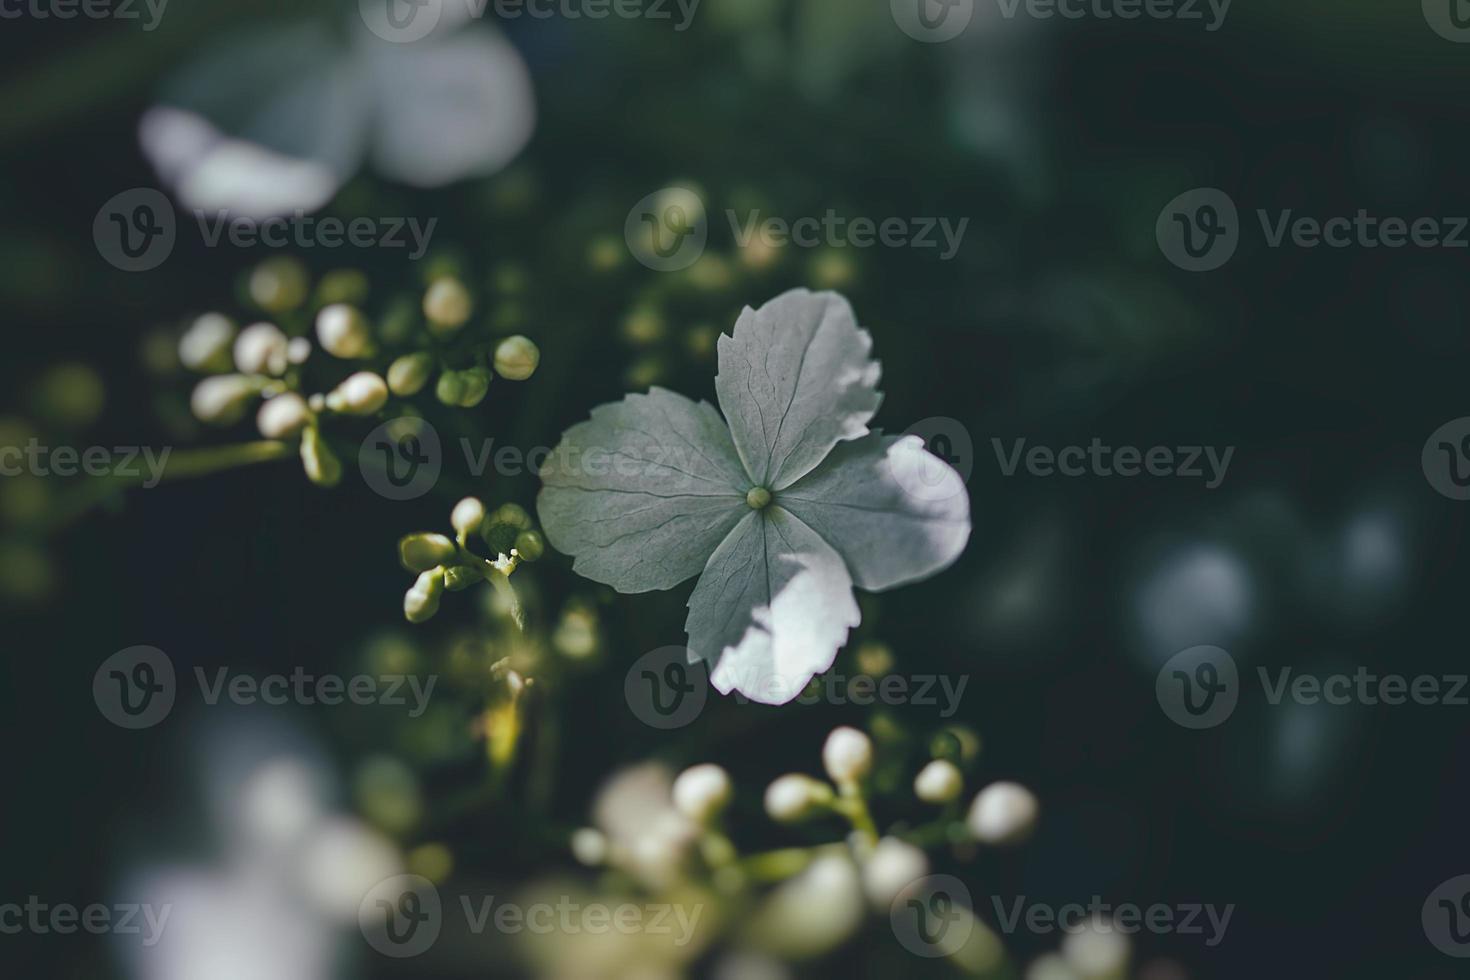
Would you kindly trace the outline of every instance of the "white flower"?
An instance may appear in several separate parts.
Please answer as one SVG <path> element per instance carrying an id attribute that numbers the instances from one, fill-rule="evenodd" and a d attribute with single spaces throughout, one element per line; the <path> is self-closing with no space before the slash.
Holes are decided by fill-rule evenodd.
<path id="1" fill-rule="evenodd" d="M 915 793 L 921 801 L 934 804 L 947 803 L 958 797 L 963 788 L 963 775 L 955 764 L 947 760 L 940 759 L 929 762 L 917 775 L 914 782 Z"/>
<path id="2" fill-rule="evenodd" d="M 731 336 L 719 337 L 716 391 L 723 412 L 657 387 L 593 410 L 590 420 L 569 428 L 543 468 L 538 512 L 551 545 L 575 558 L 575 571 L 626 594 L 670 588 L 698 574 L 686 624 L 691 655 L 713 663 L 712 682 L 723 694 L 735 690 L 765 704 L 794 699 L 813 676 L 829 668 L 860 614 L 851 589 L 883 590 L 932 576 L 958 558 L 970 533 L 969 503 L 960 475 L 926 451 L 920 437 L 887 437 L 866 427 L 880 403 L 878 363 L 868 358 L 872 338 L 858 327 L 847 301 L 835 294 L 794 290 L 740 316 Z"/>
<path id="3" fill-rule="evenodd" d="M 369 159 L 379 175 L 419 187 L 435 187 L 498 171 L 522 150 L 534 127 L 535 109 L 530 78 L 524 62 L 510 44 L 491 29 L 459 29 L 466 18 L 449 17 L 447 3 L 439 30 L 414 44 L 396 44 L 371 35 L 362 24 L 330 25 L 313 22 L 235 32 L 169 80 L 157 103 L 144 114 L 139 125 L 140 144 L 162 180 L 187 208 L 255 219 L 321 208 Z"/>
<path id="4" fill-rule="evenodd" d="M 725 769 L 713 764 L 701 764 L 687 769 L 676 778 L 672 788 L 672 798 L 675 806 L 686 816 L 697 823 L 704 823 L 719 813 L 729 802 L 733 794 L 731 779 Z"/>
<path id="5" fill-rule="evenodd" d="M 840 784 L 855 782 L 863 778 L 871 771 L 873 759 L 873 746 L 868 736 L 855 728 L 843 726 L 833 730 L 824 744 L 822 755 L 824 766 L 829 776 Z"/>
<path id="6" fill-rule="evenodd" d="M 915 881 L 928 875 L 930 862 L 924 852 L 916 846 L 894 837 L 885 837 L 879 841 L 862 869 L 864 889 L 875 908 L 886 911 L 902 891 Z"/>
<path id="7" fill-rule="evenodd" d="M 1039 803 L 1031 791 L 1016 783 L 1001 781 L 987 786 L 975 797 L 967 817 L 968 828 L 977 840 L 992 844 L 1007 844 L 1016 842 L 1027 836 L 1034 826 L 1039 812 Z"/>

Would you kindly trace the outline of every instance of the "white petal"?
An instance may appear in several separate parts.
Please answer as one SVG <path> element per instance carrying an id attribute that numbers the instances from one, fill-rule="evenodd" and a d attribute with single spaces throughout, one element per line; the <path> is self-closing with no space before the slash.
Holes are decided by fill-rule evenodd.
<path id="1" fill-rule="evenodd" d="M 713 553 L 689 601 L 690 613 L 686 622 L 691 656 L 718 662 L 710 678 L 715 687 L 727 695 L 733 688 L 761 703 L 784 704 L 799 695 L 813 676 L 829 668 L 860 614 L 852 592 L 852 582 L 840 556 L 810 528 L 777 506 L 750 512 Z"/>
<path id="2" fill-rule="evenodd" d="M 667 589 L 699 573 L 710 555 L 743 515 L 751 512 L 743 497 L 749 486 L 724 423 L 712 406 L 656 387 L 646 395 L 635 394 L 593 410 L 589 420 L 569 428 L 540 471 L 544 485 L 537 502 L 541 523 L 552 546 L 575 557 L 576 572 L 626 593 Z"/>
<path id="3" fill-rule="evenodd" d="M 862 436 L 882 397 L 876 389 L 881 366 L 868 358 L 872 343 L 870 335 L 859 328 L 847 300 L 832 292 L 814 293 L 799 289 L 782 294 L 757 310 L 746 308 L 735 325 L 733 336 L 722 335 L 718 342 L 717 396 L 742 459 L 754 483 L 775 490 L 786 487 L 814 468 L 837 442 Z"/>
<path id="4" fill-rule="evenodd" d="M 807 523 L 841 554 L 858 586 L 876 591 L 923 579 L 949 566 L 961 553 L 970 535 L 969 498 L 962 478 L 950 466 L 927 451 L 918 436 L 886 437 L 878 433 L 839 445 L 815 471 L 777 495 L 777 502 Z"/>
<path id="5" fill-rule="evenodd" d="M 228 210 L 231 218 L 262 218 L 321 207 L 359 166 L 365 149 L 369 107 L 356 68 L 343 46 L 318 25 L 260 30 L 205 51 L 202 57 L 167 82 L 158 104 L 144 114 L 139 127 L 140 144 L 160 176 L 186 207 L 209 211 Z"/>
<path id="6" fill-rule="evenodd" d="M 419 187 L 435 187 L 466 178 L 492 174 L 507 165 L 527 144 L 535 124 L 535 108 L 530 77 L 524 61 L 510 43 L 492 31 L 474 29 L 457 33 L 442 41 L 426 39 L 418 43 L 367 42 L 360 48 L 371 70 L 378 108 L 372 148 L 374 167 L 385 176 Z"/>

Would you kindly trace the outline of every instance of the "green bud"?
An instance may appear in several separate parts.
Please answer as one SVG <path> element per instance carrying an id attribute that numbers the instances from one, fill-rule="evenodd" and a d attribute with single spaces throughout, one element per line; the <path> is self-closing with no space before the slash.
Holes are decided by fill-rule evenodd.
<path id="1" fill-rule="evenodd" d="M 361 303 L 367 298 L 369 290 L 369 282 L 365 273 L 356 269 L 336 269 L 326 273 L 318 284 L 316 296 L 319 304 L 324 305 L 338 303 Z"/>
<path id="2" fill-rule="evenodd" d="M 423 310 L 429 324 L 429 330 L 437 336 L 449 336 L 463 327 L 473 313 L 473 301 L 466 287 L 456 278 L 445 276 L 434 280 L 426 291 L 423 302 Z"/>
<path id="3" fill-rule="evenodd" d="M 445 575 L 445 586 L 448 591 L 456 592 L 461 591 L 484 580 L 484 576 L 472 566 L 458 565 L 447 569 Z"/>
<path id="4" fill-rule="evenodd" d="M 400 560 L 405 569 L 415 572 L 424 572 L 451 560 L 457 555 L 457 547 L 454 541 L 444 535 L 435 533 L 415 533 L 403 537 L 399 543 L 399 554 Z"/>
<path id="5" fill-rule="evenodd" d="M 342 475 L 341 463 L 326 443 L 317 426 L 313 425 L 303 430 L 300 452 L 305 472 L 312 482 L 322 487 L 331 487 L 339 483 Z"/>
<path id="6" fill-rule="evenodd" d="M 418 352 L 404 355 L 393 361 L 387 372 L 387 383 L 393 394 L 403 397 L 411 396 L 418 393 L 426 385 L 434 366 L 434 356 L 427 352 Z"/>
<path id="7" fill-rule="evenodd" d="M 494 358 L 494 365 L 496 373 L 510 380 L 519 381 L 529 379 L 539 365 L 540 351 L 536 344 L 524 336 L 515 335 L 500 342 L 495 351 Z"/>
<path id="8" fill-rule="evenodd" d="M 497 509 L 492 519 L 496 522 L 511 525 L 521 530 L 532 528 L 532 521 L 527 511 L 519 505 L 514 503 L 506 503 Z"/>
<path id="9" fill-rule="evenodd" d="M 475 367 L 462 371 L 445 371 L 440 377 L 436 386 L 436 397 L 444 404 L 457 407 L 471 408 L 477 406 L 486 396 L 492 375 L 488 369 L 483 367 Z"/>
<path id="10" fill-rule="evenodd" d="M 249 295 L 256 304 L 268 312 L 277 313 L 291 310 L 297 307 L 305 300 L 308 290 L 308 277 L 304 266 L 297 260 L 285 257 L 278 257 L 264 261 L 251 272 L 248 284 Z"/>
<path id="11" fill-rule="evenodd" d="M 404 595 L 404 611 L 406 619 L 411 623 L 422 623 L 433 617 L 437 613 L 444 588 L 445 570 L 440 567 L 422 571 L 413 585 Z"/>
<path id="12" fill-rule="evenodd" d="M 481 501 L 473 497 L 467 497 L 460 501 L 455 507 L 451 515 L 451 524 L 458 533 L 468 535 L 478 531 L 485 518 L 485 508 Z"/>
<path id="13" fill-rule="evenodd" d="M 516 547 L 516 541 L 521 529 L 515 525 L 498 521 L 492 518 L 482 524 L 481 535 L 492 556 L 504 554 L 509 555 L 510 551 Z"/>
<path id="14" fill-rule="evenodd" d="M 527 561 L 534 562 L 544 554 L 545 546 L 544 540 L 539 532 L 532 530 L 527 530 L 519 533 L 515 541 L 515 549 L 520 556 Z"/>

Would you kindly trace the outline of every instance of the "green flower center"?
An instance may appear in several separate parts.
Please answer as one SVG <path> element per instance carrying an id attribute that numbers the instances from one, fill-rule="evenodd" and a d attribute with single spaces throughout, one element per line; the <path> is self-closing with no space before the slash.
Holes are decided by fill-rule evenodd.
<path id="1" fill-rule="evenodd" d="M 772 495 L 770 491 L 764 487 L 756 486 L 747 491 L 746 497 L 746 501 L 749 506 L 754 509 L 759 510 L 769 505 L 772 500 Z"/>

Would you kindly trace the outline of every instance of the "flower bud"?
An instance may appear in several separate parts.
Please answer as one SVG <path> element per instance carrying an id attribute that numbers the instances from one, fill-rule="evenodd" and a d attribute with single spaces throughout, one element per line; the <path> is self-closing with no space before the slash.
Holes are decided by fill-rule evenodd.
<path id="1" fill-rule="evenodd" d="M 305 269 L 299 261 L 286 257 L 277 257 L 262 262 L 251 273 L 248 284 L 248 291 L 253 301 L 268 312 L 277 313 L 297 308 L 304 300 L 308 290 L 308 277 Z"/>
<path id="2" fill-rule="evenodd" d="M 434 365 L 433 355 L 427 352 L 417 352 L 400 356 L 391 363 L 387 372 L 387 382 L 391 391 L 401 397 L 407 397 L 418 393 L 426 384 L 432 372 Z"/>
<path id="3" fill-rule="evenodd" d="M 1028 836 L 1036 823 L 1040 805 L 1031 791 L 1014 782 L 1002 781 L 987 786 L 975 797 L 967 816 L 967 825 L 972 835 L 981 842 L 1000 845 L 1016 843 Z"/>
<path id="4" fill-rule="evenodd" d="M 326 404 L 328 409 L 342 414 L 369 415 L 379 410 L 386 402 L 389 394 L 388 387 L 381 377 L 371 372 L 357 372 L 347 378 L 333 391 L 327 395 Z"/>
<path id="5" fill-rule="evenodd" d="M 400 560 L 405 569 L 414 572 L 424 572 L 444 564 L 454 558 L 458 552 L 455 542 L 445 535 L 434 533 L 417 533 L 404 536 L 399 543 L 399 552 Z"/>
<path id="6" fill-rule="evenodd" d="M 830 787 L 811 777 L 803 774 L 787 774 L 778 778 L 768 786 L 764 796 L 764 806 L 769 816 L 779 822 L 792 822 L 803 819 L 832 801 L 833 795 Z"/>
<path id="7" fill-rule="evenodd" d="M 473 301 L 466 287 L 456 278 L 445 276 L 433 281 L 426 292 L 423 301 L 423 311 L 428 321 L 430 332 L 441 337 L 450 335 L 458 331 L 469 319 L 473 310 Z"/>
<path id="8" fill-rule="evenodd" d="M 607 858 L 609 848 L 607 838 L 599 831 L 593 828 L 581 828 L 573 833 L 570 844 L 572 853 L 580 863 L 590 867 L 600 866 Z"/>
<path id="9" fill-rule="evenodd" d="M 215 373 L 229 371 L 231 363 L 231 347 L 235 337 L 236 327 L 230 319 L 219 313 L 205 313 L 194 320 L 179 340 L 178 353 L 180 363 L 187 369 L 203 373 Z"/>
<path id="10" fill-rule="evenodd" d="M 713 764 L 701 764 L 687 769 L 676 778 L 672 787 L 672 796 L 675 807 L 692 820 L 702 824 L 717 816 L 728 804 L 733 794 L 731 779 L 725 769 Z"/>
<path id="11" fill-rule="evenodd" d="M 536 344 L 523 335 L 515 335 L 500 342 L 495 351 L 494 358 L 494 366 L 496 373 L 510 380 L 519 381 L 529 379 L 539 365 L 540 351 Z"/>
<path id="12" fill-rule="evenodd" d="M 310 424 L 303 432 L 300 447 L 300 453 L 304 469 L 309 479 L 318 486 L 331 487 L 340 482 L 342 471 L 341 463 L 322 437 L 319 428 Z"/>
<path id="13" fill-rule="evenodd" d="M 457 592 L 468 588 L 477 583 L 484 581 L 484 576 L 475 567 L 464 565 L 457 565 L 446 569 L 445 576 L 445 586 L 448 591 Z"/>
<path id="14" fill-rule="evenodd" d="M 316 334 L 321 345 L 327 352 L 339 358 L 348 359 L 362 358 L 371 354 L 373 350 L 373 341 L 367 320 L 357 308 L 345 303 L 336 303 L 325 307 L 317 314 L 315 325 Z"/>
<path id="15" fill-rule="evenodd" d="M 436 396 L 443 404 L 459 407 L 472 408 L 479 404 L 487 394 L 491 376 L 489 370 L 483 367 L 476 367 L 461 371 L 445 371 L 440 377 L 436 386 Z"/>
<path id="16" fill-rule="evenodd" d="M 310 421 L 311 413 L 304 398 L 293 392 L 285 392 L 269 399 L 262 405 L 257 415 L 257 425 L 262 435 L 268 439 L 289 439 L 300 433 Z"/>
<path id="17" fill-rule="evenodd" d="M 404 611 L 406 619 L 411 623 L 417 624 L 427 621 L 437 613 L 444 586 L 444 570 L 440 567 L 421 572 L 414 584 L 404 595 Z"/>
<path id="18" fill-rule="evenodd" d="M 469 536 L 479 530 L 486 516 L 484 504 L 478 499 L 473 497 L 465 497 L 454 508 L 451 515 L 451 524 L 458 533 Z"/>
<path id="19" fill-rule="evenodd" d="M 288 365 L 288 337 L 272 323 L 261 322 L 245 327 L 234 341 L 233 355 L 236 368 L 242 373 L 278 375 L 283 374 Z"/>
<path id="20" fill-rule="evenodd" d="M 886 911 L 904 889 L 929 873 L 929 862 L 926 854 L 916 846 L 895 837 L 884 837 L 878 843 L 862 868 L 863 886 L 875 908 Z"/>
<path id="21" fill-rule="evenodd" d="M 544 554 L 545 546 L 544 539 L 539 532 L 532 530 L 527 530 L 519 533 L 516 537 L 514 547 L 518 555 L 528 562 L 533 562 L 537 560 Z"/>
<path id="22" fill-rule="evenodd" d="M 254 379 L 238 374 L 230 374 L 205 378 L 196 385 L 191 395 L 191 408 L 196 417 L 207 423 L 222 425 L 231 424 L 241 418 L 249 400 L 259 393 L 260 385 Z"/>
<path id="23" fill-rule="evenodd" d="M 938 804 L 951 802 L 959 796 L 963 789 L 963 775 L 957 766 L 945 759 L 938 759 L 930 762 L 919 772 L 914 781 L 914 790 L 920 800 L 927 803 Z"/>
<path id="24" fill-rule="evenodd" d="M 862 779 L 871 771 L 873 759 L 873 749 L 871 741 L 866 734 L 854 728 L 843 726 L 833 730 L 825 742 L 822 753 L 824 767 L 831 778 L 840 784 L 855 782 Z"/>
<path id="25" fill-rule="evenodd" d="M 311 342 L 305 337 L 295 337 L 290 339 L 287 346 L 287 358 L 289 363 L 293 365 L 302 365 L 309 359 L 312 350 Z"/>

